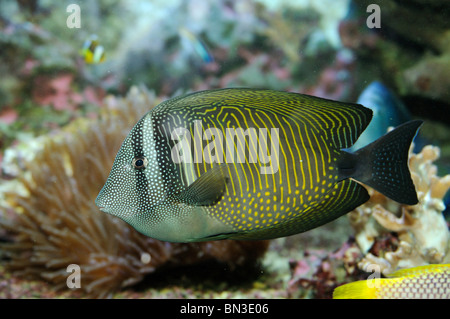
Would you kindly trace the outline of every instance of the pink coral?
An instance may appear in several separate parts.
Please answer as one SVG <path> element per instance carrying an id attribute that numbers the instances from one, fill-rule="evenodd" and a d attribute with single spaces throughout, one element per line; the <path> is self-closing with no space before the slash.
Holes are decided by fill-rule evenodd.
<path id="1" fill-rule="evenodd" d="M 74 77 L 74 75 L 70 73 L 61 73 L 55 76 L 40 75 L 35 78 L 33 83 L 32 96 L 34 102 L 40 105 L 51 105 L 57 110 L 63 110 L 74 111 L 81 103 L 86 102 L 96 105 L 100 105 L 105 94 L 103 89 L 91 87 L 89 86 L 84 89 L 83 93 L 78 93 L 72 88 Z"/>

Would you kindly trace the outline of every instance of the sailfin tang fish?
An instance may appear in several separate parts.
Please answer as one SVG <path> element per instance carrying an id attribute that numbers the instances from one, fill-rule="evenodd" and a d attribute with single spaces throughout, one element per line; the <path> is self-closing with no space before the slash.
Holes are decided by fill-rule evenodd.
<path id="1" fill-rule="evenodd" d="M 433 264 L 431 265 L 421 266 L 413 268 L 399 270 L 389 275 L 390 278 L 378 278 L 345 284 L 336 288 L 333 293 L 333 298 L 338 299 L 450 299 L 450 264 Z"/>
<path id="2" fill-rule="evenodd" d="M 343 150 L 354 144 L 371 120 L 373 111 L 361 105 L 338 102 L 301 94 L 268 90 L 236 88 L 204 91 L 170 99 L 158 105 L 141 118 L 133 128 L 119 150 L 108 178 L 95 201 L 102 211 L 123 219 L 141 233 L 160 240 L 176 242 L 188 242 L 221 239 L 267 239 L 291 235 L 309 230 L 335 219 L 359 206 L 369 199 L 368 193 L 361 183 L 371 186 L 395 200 L 412 206 L 418 202 L 407 164 L 409 147 L 422 121 L 412 121 L 400 126 L 374 142 L 353 153 Z"/>

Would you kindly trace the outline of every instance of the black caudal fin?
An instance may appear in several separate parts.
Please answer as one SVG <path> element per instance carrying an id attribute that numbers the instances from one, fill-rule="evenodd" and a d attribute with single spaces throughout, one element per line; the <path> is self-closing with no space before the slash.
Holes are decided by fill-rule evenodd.
<path id="1" fill-rule="evenodd" d="M 353 158 L 356 162 L 355 173 L 352 177 L 372 187 L 386 196 L 400 203 L 410 205 L 414 205 L 418 203 L 417 194 L 408 167 L 408 157 L 410 145 L 423 121 L 417 120 L 404 123 L 382 137 L 356 152 Z"/>

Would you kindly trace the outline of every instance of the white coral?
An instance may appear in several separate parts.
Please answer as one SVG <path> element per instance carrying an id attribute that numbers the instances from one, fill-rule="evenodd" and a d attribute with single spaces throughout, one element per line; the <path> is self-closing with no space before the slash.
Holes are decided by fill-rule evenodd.
<path id="1" fill-rule="evenodd" d="M 450 258 L 450 254 L 448 254 L 450 234 L 447 224 L 442 214 L 445 207 L 442 199 L 450 187 L 450 175 L 440 178 L 437 174 L 437 167 L 432 163 L 441 155 L 438 147 L 429 145 L 424 147 L 420 153 L 415 154 L 410 150 L 409 163 L 412 178 L 418 195 L 419 203 L 413 206 L 399 204 L 372 189 L 368 190 L 372 198 L 368 202 L 354 210 L 349 215 L 351 223 L 356 232 L 356 240 L 362 251 L 366 255 L 359 264 L 360 268 L 367 271 L 374 264 L 379 266 L 385 276 L 399 268 L 407 268 L 432 263 L 442 263 Z M 378 252 L 378 257 L 368 252 L 379 236 L 391 232 L 397 233 L 400 242 L 397 250 L 393 252 L 383 251 Z"/>

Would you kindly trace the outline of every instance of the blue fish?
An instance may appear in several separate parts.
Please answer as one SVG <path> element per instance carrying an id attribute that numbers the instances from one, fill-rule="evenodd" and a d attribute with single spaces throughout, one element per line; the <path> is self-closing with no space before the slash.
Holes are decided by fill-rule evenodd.
<path id="1" fill-rule="evenodd" d="M 360 136 L 355 144 L 350 149 L 354 151 L 374 141 L 385 134 L 387 131 L 388 127 L 395 127 L 407 121 L 411 120 L 411 116 L 404 104 L 388 89 L 381 83 L 377 81 L 374 81 L 362 92 L 358 99 L 357 103 L 369 108 L 373 111 L 373 118 L 364 132 Z"/>
<path id="2" fill-rule="evenodd" d="M 197 36 L 187 29 L 183 27 L 178 30 L 180 31 L 179 32 L 180 36 L 184 39 L 191 45 L 192 49 L 196 52 L 203 62 L 207 64 L 212 62 L 215 60 L 214 59 L 208 48 L 202 40 Z"/>

